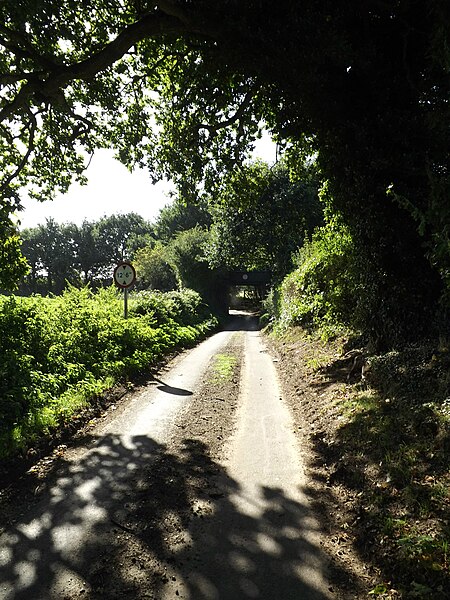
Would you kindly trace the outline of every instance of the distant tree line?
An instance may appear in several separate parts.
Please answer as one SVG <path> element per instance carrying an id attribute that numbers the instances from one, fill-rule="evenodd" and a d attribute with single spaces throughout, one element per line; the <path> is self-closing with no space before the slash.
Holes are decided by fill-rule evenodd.
<path id="1" fill-rule="evenodd" d="M 89 284 L 96 286 L 111 283 L 113 270 L 118 261 L 132 258 L 137 249 L 154 243 L 153 225 L 135 213 L 106 216 L 95 222 L 85 220 L 80 226 L 73 223 L 58 224 L 54 219 L 50 218 L 36 227 L 24 229 L 21 233 L 23 241 L 22 250 L 29 266 L 29 272 L 21 282 L 20 289 L 21 294 L 40 293 L 61 293 L 68 282 L 74 285 Z"/>
<path id="2" fill-rule="evenodd" d="M 292 255 L 302 246 L 305 239 L 323 220 L 321 205 L 318 198 L 318 182 L 313 168 L 305 169 L 301 180 L 291 181 L 287 165 L 280 163 L 272 167 L 258 160 L 230 175 L 216 193 L 199 197 L 195 203 L 185 201 L 180 197 L 161 210 L 155 222 L 151 223 L 134 213 L 104 217 L 96 222 L 85 221 L 80 225 L 69 223 L 61 225 L 48 218 L 46 223 L 22 231 L 23 244 L 22 250 L 29 264 L 29 273 L 22 281 L 20 289 L 22 294 L 39 293 L 61 294 L 68 282 L 73 285 L 105 286 L 111 283 L 114 266 L 121 260 L 132 260 L 137 270 L 137 288 L 167 291 L 179 288 L 188 287 L 200 292 L 210 304 L 217 306 L 226 294 L 225 273 L 229 270 L 267 270 L 272 272 L 276 281 L 280 281 L 293 268 Z"/>

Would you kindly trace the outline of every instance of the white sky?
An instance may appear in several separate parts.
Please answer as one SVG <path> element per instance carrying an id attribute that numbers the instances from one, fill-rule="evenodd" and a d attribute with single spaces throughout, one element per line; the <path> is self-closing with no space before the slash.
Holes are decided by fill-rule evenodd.
<path id="1" fill-rule="evenodd" d="M 34 227 L 39 224 L 44 224 L 46 218 L 53 217 L 57 223 L 71 222 L 80 225 L 83 220 L 95 221 L 106 215 L 134 212 L 151 221 L 155 220 L 161 208 L 170 202 L 168 194 L 172 187 L 169 182 L 162 182 L 152 185 L 145 170 L 135 170 L 132 174 L 119 162 L 113 158 L 113 152 L 108 150 L 97 150 L 86 173 L 88 184 L 84 186 L 74 183 L 66 194 L 57 196 L 53 201 L 40 202 L 25 197 L 23 201 L 24 210 L 17 215 L 20 222 L 20 228 Z M 254 156 L 271 163 L 275 162 L 275 146 L 266 133 L 262 139 L 257 141 Z"/>

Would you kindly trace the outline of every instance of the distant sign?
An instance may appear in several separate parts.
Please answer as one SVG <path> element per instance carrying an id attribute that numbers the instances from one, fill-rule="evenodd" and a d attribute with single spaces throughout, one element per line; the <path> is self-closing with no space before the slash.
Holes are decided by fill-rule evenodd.
<path id="1" fill-rule="evenodd" d="M 113 278 L 116 285 L 121 288 L 127 288 L 131 286 L 135 282 L 136 278 L 136 272 L 132 264 L 127 262 L 123 262 L 116 266 L 114 270 Z"/>
<path id="2" fill-rule="evenodd" d="M 272 280 L 272 273 L 268 271 L 229 271 L 225 276 L 225 280 L 229 285 L 233 285 L 237 286 L 241 285 L 250 286 L 267 286 L 271 284 Z"/>

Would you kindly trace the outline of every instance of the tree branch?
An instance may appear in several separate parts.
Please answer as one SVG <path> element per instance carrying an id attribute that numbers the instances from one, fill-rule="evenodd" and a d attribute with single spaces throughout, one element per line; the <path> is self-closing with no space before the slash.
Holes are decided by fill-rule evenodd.
<path id="1" fill-rule="evenodd" d="M 253 88 L 246 93 L 246 94 L 241 104 L 233 115 L 229 118 L 219 122 L 215 124 L 206 124 L 202 123 L 197 126 L 197 131 L 204 129 L 208 130 L 212 137 L 215 135 L 219 129 L 225 128 L 233 124 L 244 116 L 245 112 L 249 106 L 253 97 Z"/>
<path id="2" fill-rule="evenodd" d="M 79 122 L 75 127 L 74 125 L 73 131 L 69 139 L 69 142 L 72 143 L 76 140 L 82 136 L 86 135 L 92 128 L 92 122 L 87 119 L 81 115 L 72 112 L 71 114 L 74 120 Z"/>
<path id="3" fill-rule="evenodd" d="M 48 72 L 46 71 L 35 71 L 31 73 L 24 72 L 19 72 L 4 74 L 0 74 L 0 85 L 6 85 L 18 83 L 25 80 L 36 79 L 43 79 Z"/>
<path id="4" fill-rule="evenodd" d="M 29 130 L 28 145 L 26 153 L 23 155 L 21 160 L 14 171 L 6 177 L 5 177 L 0 186 L 0 193 L 4 192 L 10 184 L 19 174 L 26 164 L 34 148 L 34 140 L 35 134 L 37 127 L 37 121 L 35 116 L 30 109 L 28 109 L 29 121 Z"/>
<path id="5" fill-rule="evenodd" d="M 16 56 L 20 56 L 23 58 L 31 59 L 46 68 L 51 69 L 57 66 L 55 62 L 46 57 L 39 54 L 29 42 L 24 35 L 14 30 L 9 29 L 4 25 L 0 25 L 0 32 L 2 35 L 0 42 L 6 49 L 10 51 Z"/>
<path id="6" fill-rule="evenodd" d="M 175 17 L 185 24 L 189 24 L 190 20 L 186 12 L 181 7 L 181 6 L 175 3 L 170 0 L 159 0 L 157 3 L 157 8 L 158 8 L 167 15 Z"/>
<path id="7" fill-rule="evenodd" d="M 124 29 L 117 37 L 97 53 L 81 62 L 66 66 L 53 65 L 46 80 L 42 78 L 42 72 L 28 74 L 28 81 L 20 90 L 14 99 L 0 110 L 0 121 L 10 118 L 15 112 L 28 106 L 30 98 L 36 93 L 51 102 L 52 98 L 61 101 L 61 90 L 73 80 L 86 80 L 91 79 L 98 73 L 109 67 L 118 60 L 134 45 L 145 38 L 186 33 L 186 27 L 177 18 L 159 13 L 153 13 L 132 24 Z"/>

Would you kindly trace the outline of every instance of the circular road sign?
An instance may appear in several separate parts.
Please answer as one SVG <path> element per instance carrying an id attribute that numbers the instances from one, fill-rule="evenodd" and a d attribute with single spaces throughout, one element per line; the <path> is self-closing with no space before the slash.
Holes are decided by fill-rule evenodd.
<path id="1" fill-rule="evenodd" d="M 136 272 L 132 264 L 125 262 L 120 264 L 115 267 L 113 277 L 115 282 L 118 287 L 123 288 L 128 288 L 133 284 L 136 279 Z"/>

